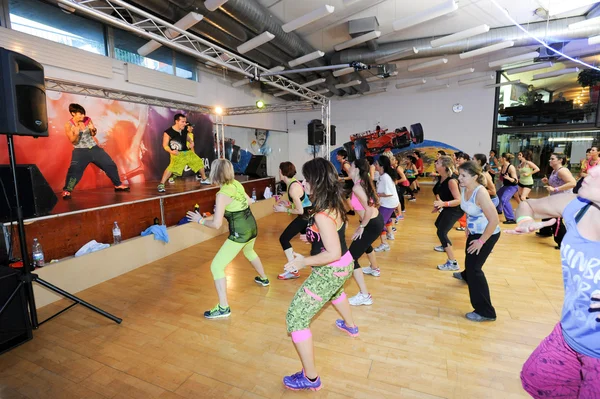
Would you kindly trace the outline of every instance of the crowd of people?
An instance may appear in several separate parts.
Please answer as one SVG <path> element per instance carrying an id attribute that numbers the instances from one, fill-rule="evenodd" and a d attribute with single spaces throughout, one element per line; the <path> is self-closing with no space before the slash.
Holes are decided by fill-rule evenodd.
<path id="1" fill-rule="evenodd" d="M 446 254 L 447 260 L 437 269 L 453 272 L 453 277 L 467 283 L 472 309 L 464 316 L 475 322 L 495 321 L 497 317 L 483 267 L 501 236 L 499 215 L 504 214 L 506 224 L 515 224 L 508 234 L 543 233 L 545 228 L 553 228 L 562 259 L 566 293 L 562 319 L 554 331 L 532 355 L 525 365 L 521 376 L 524 388 L 535 398 L 557 397 L 548 394 L 558 392 L 559 387 L 545 377 L 555 372 L 571 390 L 579 389 L 580 398 L 588 397 L 582 392 L 597 392 L 600 376 L 600 322 L 596 312 L 600 311 L 600 276 L 593 268 L 600 264 L 600 229 L 597 220 L 600 210 L 600 172 L 597 148 L 593 147 L 584 169 L 578 198 L 572 192 L 578 183 L 565 166 L 566 160 L 564 154 L 552 154 L 549 165 L 553 173 L 542 181 L 551 196 L 541 199 L 527 199 L 533 184 L 533 176 L 541 169 L 531 161 L 531 152 L 525 151 L 518 153 L 519 164 L 515 168 L 512 154 L 504 153 L 498 160 L 493 150 L 489 155 L 475 154 L 473 159 L 462 152 L 450 156 L 439 150 L 435 164 L 432 212 L 437 215 L 434 224 L 440 244 L 432 249 Z M 287 329 L 302 362 L 302 370 L 283 378 L 284 385 L 291 390 L 319 390 L 323 386 L 315 364 L 313 337 L 310 328 L 310 322 L 329 301 L 342 317 L 333 324 L 353 338 L 360 334 L 352 316 L 351 306 L 372 305 L 374 301 L 365 281 L 365 274 L 377 277 L 382 273 L 376 258 L 376 252 L 389 251 L 397 224 L 405 215 L 404 196 L 416 201 L 420 190 L 418 182 L 424 168 L 418 152 L 405 158 L 385 152 L 376 159 L 368 158 L 350 162 L 344 149 L 336 154 L 342 169 L 338 172 L 329 160 L 315 158 L 302 166 L 303 182 L 296 180 L 296 167 L 290 162 L 280 163 L 279 178 L 287 185 L 287 198 L 279 198 L 273 211 L 295 216 L 279 237 L 286 261 L 279 280 L 300 279 L 303 269 L 310 267 L 310 272 L 293 297 L 286 316 Z M 210 228 L 219 228 L 226 218 L 230 229 L 229 236 L 210 266 L 220 303 L 204 313 L 207 318 L 223 318 L 232 315 L 227 300 L 225 268 L 241 250 L 258 273 L 255 282 L 263 287 L 271 284 L 254 249 L 258 228 L 250 207 L 251 200 L 234 177 L 233 167 L 227 159 L 216 160 L 211 170 L 210 181 L 220 186 L 214 216 L 206 219 L 196 212 L 189 212 L 188 219 Z M 458 223 L 466 235 L 464 270 L 460 271 L 459 261 L 447 233 Z M 290 240 L 299 235 L 301 240 L 310 243 L 310 255 L 304 256 L 294 250 Z M 356 282 L 360 291 L 349 299 L 343 286 L 351 276 Z M 349 215 L 357 215 L 358 223 L 348 245 L 346 235 Z M 359 260 L 365 254 L 370 264 L 361 268 Z M 520 203 L 515 213 L 511 205 L 512 197 Z M 495 177 L 499 177 L 502 187 L 496 192 Z M 580 281 L 587 281 L 587 288 L 581 287 Z M 573 254 L 580 251 L 584 260 Z M 534 216 L 544 219 L 536 223 Z"/>

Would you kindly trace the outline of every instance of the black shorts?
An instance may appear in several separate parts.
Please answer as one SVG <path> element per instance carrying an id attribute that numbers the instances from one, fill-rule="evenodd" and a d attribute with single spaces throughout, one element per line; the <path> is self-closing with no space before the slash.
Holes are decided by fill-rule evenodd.
<path id="1" fill-rule="evenodd" d="M 533 188 L 533 184 L 528 185 L 522 184 L 520 181 L 518 184 L 519 187 L 532 189 Z"/>

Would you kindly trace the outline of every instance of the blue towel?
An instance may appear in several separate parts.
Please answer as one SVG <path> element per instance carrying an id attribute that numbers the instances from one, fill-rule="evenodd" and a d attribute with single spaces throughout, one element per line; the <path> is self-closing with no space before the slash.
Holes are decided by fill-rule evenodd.
<path id="1" fill-rule="evenodd" d="M 155 234 L 154 235 L 155 240 L 161 240 L 168 244 L 169 240 L 169 239 L 167 231 L 166 226 L 162 225 L 153 225 L 151 226 L 141 233 L 141 236 L 146 236 L 151 234 Z"/>

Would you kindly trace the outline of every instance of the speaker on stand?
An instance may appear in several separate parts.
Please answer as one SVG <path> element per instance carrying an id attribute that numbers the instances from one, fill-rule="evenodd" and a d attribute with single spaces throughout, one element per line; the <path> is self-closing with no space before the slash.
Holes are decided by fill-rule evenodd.
<path id="1" fill-rule="evenodd" d="M 313 146 L 313 158 L 316 158 L 316 151 L 315 146 L 324 144 L 324 124 L 319 120 L 312 120 L 308 125 L 307 129 L 308 135 L 308 144 Z"/>

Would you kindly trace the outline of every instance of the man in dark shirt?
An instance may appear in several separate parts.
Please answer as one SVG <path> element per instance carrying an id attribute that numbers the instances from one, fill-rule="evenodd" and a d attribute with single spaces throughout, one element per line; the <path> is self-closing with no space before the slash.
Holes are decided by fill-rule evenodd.
<path id="1" fill-rule="evenodd" d="M 169 165 L 165 171 L 157 190 L 162 193 L 166 191 L 164 184 L 171 175 L 182 175 L 186 166 L 196 173 L 200 173 L 201 177 L 201 184 L 210 184 L 210 181 L 206 178 L 203 160 L 194 152 L 194 142 L 192 136 L 188 135 L 186 116 L 178 113 L 174 117 L 174 125 L 165 131 L 163 135 L 163 147 L 170 155 L 171 160 Z"/>

